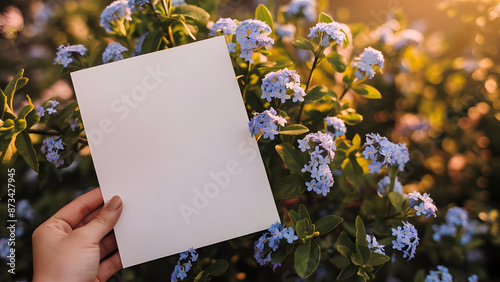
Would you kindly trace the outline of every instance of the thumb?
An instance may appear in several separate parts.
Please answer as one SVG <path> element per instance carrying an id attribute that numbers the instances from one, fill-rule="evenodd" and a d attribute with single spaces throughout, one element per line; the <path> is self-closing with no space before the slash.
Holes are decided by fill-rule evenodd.
<path id="1" fill-rule="evenodd" d="M 115 196 L 105 204 L 98 215 L 91 221 L 85 226 L 81 227 L 82 231 L 88 235 L 88 238 L 98 243 L 111 231 L 116 224 L 121 214 L 123 206 L 122 202 L 119 196 Z"/>

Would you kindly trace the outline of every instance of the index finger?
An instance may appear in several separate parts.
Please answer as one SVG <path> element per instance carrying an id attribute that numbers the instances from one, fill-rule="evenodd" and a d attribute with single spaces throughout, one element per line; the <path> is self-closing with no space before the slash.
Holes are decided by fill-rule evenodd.
<path id="1" fill-rule="evenodd" d="M 78 223 L 82 221 L 86 216 L 99 207 L 103 205 L 103 200 L 101 192 L 100 187 L 98 187 L 78 197 L 71 202 L 65 206 L 55 214 L 54 213 L 53 218 L 65 221 L 74 229 Z"/>

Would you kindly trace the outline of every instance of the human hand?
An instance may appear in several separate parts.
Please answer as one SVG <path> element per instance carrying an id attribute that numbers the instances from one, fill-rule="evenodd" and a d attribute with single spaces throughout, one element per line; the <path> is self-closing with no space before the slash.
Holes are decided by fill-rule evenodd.
<path id="1" fill-rule="evenodd" d="M 99 261 L 118 248 L 114 233 L 108 234 L 116 224 L 123 208 L 121 199 L 116 195 L 103 206 L 103 201 L 99 187 L 89 192 L 77 198 L 63 208 L 36 229 L 32 235 L 33 247 L 33 262 L 34 272 L 33 281 L 105 281 L 122 268 L 122 264 L 118 252 L 101 262 Z"/>

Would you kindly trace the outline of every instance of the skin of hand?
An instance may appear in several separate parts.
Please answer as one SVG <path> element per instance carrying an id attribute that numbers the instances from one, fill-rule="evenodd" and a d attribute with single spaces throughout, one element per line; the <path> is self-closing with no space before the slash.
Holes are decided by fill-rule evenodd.
<path id="1" fill-rule="evenodd" d="M 115 273 L 123 268 L 118 251 L 104 261 L 100 261 L 118 247 L 114 233 L 110 233 L 117 222 L 123 207 L 120 197 L 115 196 L 104 205 L 100 189 L 97 188 L 77 198 L 60 210 L 36 229 L 32 234 L 33 250 L 33 262 L 34 272 L 33 281 L 106 281 Z"/>

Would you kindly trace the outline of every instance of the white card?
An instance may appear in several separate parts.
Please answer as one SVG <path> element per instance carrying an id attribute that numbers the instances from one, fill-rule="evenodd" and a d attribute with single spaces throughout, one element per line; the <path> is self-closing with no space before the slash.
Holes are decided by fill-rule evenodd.
<path id="1" fill-rule="evenodd" d="M 279 218 L 265 170 L 256 142 L 248 130 L 248 119 L 232 66 L 224 38 L 218 37 L 78 71 L 71 74 L 98 179 L 105 202 L 115 195 L 120 195 L 124 205 L 123 212 L 114 230 L 123 266 L 127 267 L 188 250 L 192 247 L 198 248 L 266 229 Z"/>

